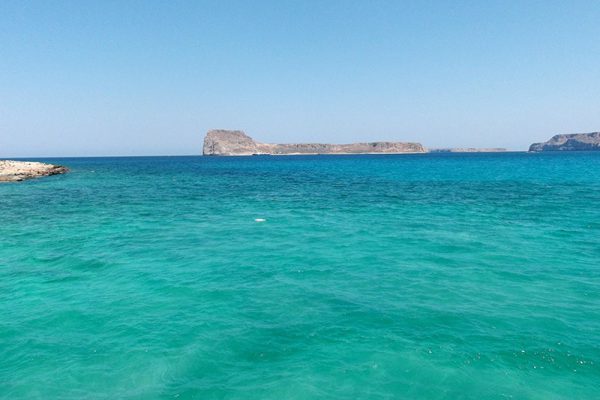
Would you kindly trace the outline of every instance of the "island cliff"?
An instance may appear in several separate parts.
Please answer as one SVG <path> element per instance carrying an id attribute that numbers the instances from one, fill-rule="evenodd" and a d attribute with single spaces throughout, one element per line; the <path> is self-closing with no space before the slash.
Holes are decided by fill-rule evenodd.
<path id="1" fill-rule="evenodd" d="M 68 172 L 68 169 L 62 166 L 55 165 L 36 162 L 29 162 L 6 160 L 0 160 L 0 182 L 12 182 L 52 175 L 62 174 Z"/>
<path id="2" fill-rule="evenodd" d="M 425 149 L 420 143 L 389 142 L 379 142 L 344 144 L 327 144 L 315 143 L 293 144 L 272 144 L 256 142 L 242 131 L 220 130 L 210 130 L 204 140 L 203 155 L 228 156 L 269 155 L 333 154 L 370 154 L 375 153 L 390 154 L 413 153 L 426 153 Z"/>
<path id="3" fill-rule="evenodd" d="M 589 151 L 600 150 L 600 132 L 592 132 L 594 133 L 574 134 L 568 134 L 556 135 L 546 142 L 532 144 L 529 149 L 530 152 L 553 151 Z"/>

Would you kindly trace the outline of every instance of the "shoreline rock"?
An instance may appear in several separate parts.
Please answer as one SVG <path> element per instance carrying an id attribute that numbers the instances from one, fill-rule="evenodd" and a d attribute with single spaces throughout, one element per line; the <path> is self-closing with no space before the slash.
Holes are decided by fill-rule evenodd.
<path id="1" fill-rule="evenodd" d="M 426 153 L 425 148 L 419 143 L 397 142 L 378 142 L 343 144 L 304 143 L 294 144 L 272 144 L 256 142 L 242 131 L 234 130 L 211 130 L 205 136 L 203 150 L 203 155 L 220 156 L 278 155 L 305 155 L 328 154 L 393 154 L 416 153 Z"/>
<path id="2" fill-rule="evenodd" d="M 17 182 L 29 179 L 66 173 L 69 171 L 66 167 L 38 162 L 31 162 L 7 160 L 0 160 L 0 182 Z"/>
<path id="3" fill-rule="evenodd" d="M 562 134 L 553 136 L 551 139 L 545 142 L 532 144 L 529 149 L 530 152 L 557 151 L 600 151 L 600 132 L 592 132 L 594 133 L 572 134 Z"/>

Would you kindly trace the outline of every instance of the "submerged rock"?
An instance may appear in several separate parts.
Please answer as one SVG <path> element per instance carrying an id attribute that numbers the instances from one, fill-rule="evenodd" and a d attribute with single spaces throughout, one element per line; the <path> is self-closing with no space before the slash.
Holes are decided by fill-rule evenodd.
<path id="1" fill-rule="evenodd" d="M 533 152 L 550 151 L 589 151 L 600 150 L 600 132 L 592 132 L 594 133 L 574 134 L 566 134 L 556 135 L 546 142 L 540 143 L 535 143 L 530 146 L 529 151 Z"/>
<path id="2" fill-rule="evenodd" d="M 37 162 L 29 162 L 6 160 L 0 160 L 0 182 L 12 182 L 52 175 L 61 174 L 68 172 L 67 167 Z"/>
<path id="3" fill-rule="evenodd" d="M 292 144 L 270 144 L 257 142 L 241 131 L 217 130 L 210 130 L 204 140 L 203 155 L 236 156 L 259 155 L 290 155 L 313 154 L 367 154 L 380 153 L 389 154 L 412 153 L 422 153 L 426 152 L 425 148 L 419 143 L 393 142 L 376 142 L 345 144 L 330 144 L 314 143 Z"/>

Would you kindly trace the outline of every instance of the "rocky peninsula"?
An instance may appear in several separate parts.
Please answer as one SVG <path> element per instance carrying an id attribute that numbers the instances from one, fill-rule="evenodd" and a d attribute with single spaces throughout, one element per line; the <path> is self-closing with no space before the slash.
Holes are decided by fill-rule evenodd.
<path id="1" fill-rule="evenodd" d="M 13 182 L 46 176 L 61 174 L 68 172 L 67 168 L 62 166 L 36 162 L 29 162 L 6 160 L 0 160 L 0 182 Z"/>
<path id="2" fill-rule="evenodd" d="M 234 130 L 210 130 L 204 140 L 203 155 L 222 156 L 276 155 L 300 155 L 329 154 L 393 154 L 416 153 L 425 153 L 426 149 L 419 143 L 395 142 L 378 142 L 343 144 L 304 143 L 300 144 L 273 144 L 256 142 L 242 131 Z"/>
<path id="3" fill-rule="evenodd" d="M 561 134 L 553 136 L 550 140 L 542 143 L 535 143 L 530 146 L 529 151 L 531 152 L 554 151 L 596 151 L 600 150 L 600 132 L 592 132 L 594 133 L 572 134 Z"/>

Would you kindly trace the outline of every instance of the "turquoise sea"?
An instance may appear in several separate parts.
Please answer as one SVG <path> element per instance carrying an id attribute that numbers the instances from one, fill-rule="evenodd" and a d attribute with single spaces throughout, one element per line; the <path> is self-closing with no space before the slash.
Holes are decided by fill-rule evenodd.
<path id="1" fill-rule="evenodd" d="M 445 154 L 356 156 L 71 158 L 42 160 L 70 166 L 71 174 L 0 186 L 0 399 L 600 399 L 600 153 Z"/>

